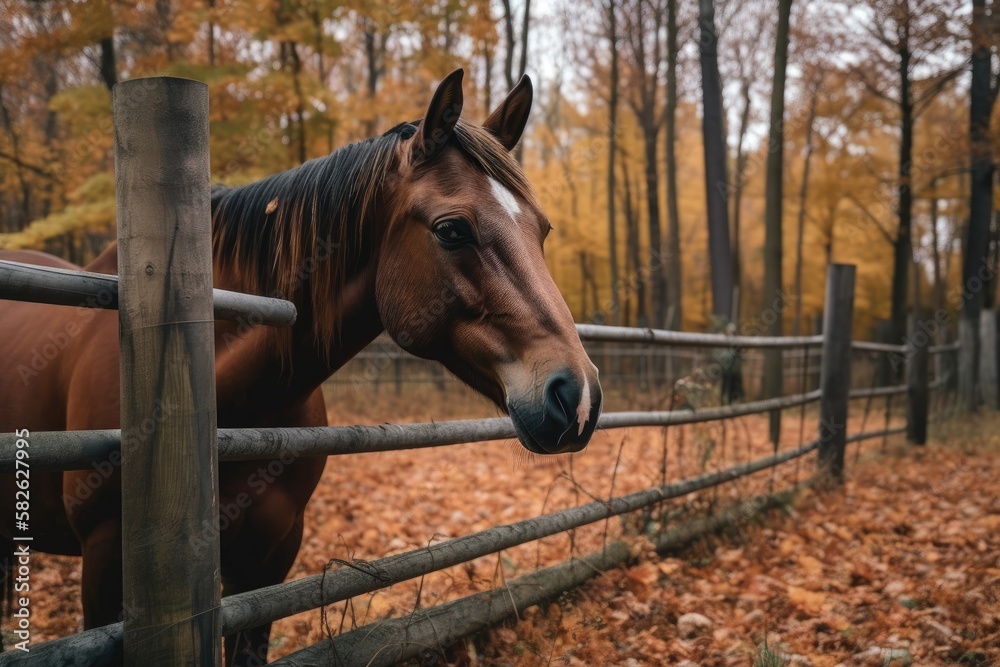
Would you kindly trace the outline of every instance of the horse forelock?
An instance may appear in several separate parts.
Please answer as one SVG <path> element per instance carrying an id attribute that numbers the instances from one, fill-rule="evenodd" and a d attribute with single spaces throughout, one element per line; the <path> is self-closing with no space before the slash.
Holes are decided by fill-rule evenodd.
<path id="1" fill-rule="evenodd" d="M 506 149 L 494 135 L 481 126 L 460 121 L 455 127 L 454 138 L 459 148 L 468 160 L 479 170 L 497 181 L 514 194 L 533 206 L 538 207 L 536 195 L 522 168 L 510 151 Z"/>

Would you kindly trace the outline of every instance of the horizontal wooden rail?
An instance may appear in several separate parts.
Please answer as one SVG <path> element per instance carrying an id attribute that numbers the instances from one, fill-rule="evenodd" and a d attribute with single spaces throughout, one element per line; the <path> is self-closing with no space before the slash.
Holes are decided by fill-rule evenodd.
<path id="1" fill-rule="evenodd" d="M 272 428 L 261 429 L 245 428 L 218 430 L 220 461 L 271 459 L 287 457 L 370 453 L 509 439 L 517 437 L 512 423 L 507 417 L 497 418 L 396 425 Z M 97 430 L 93 431 L 60 431 L 31 433 L 31 465 L 35 470 L 84 470 L 92 467 L 99 471 L 110 460 L 115 465 L 120 464 L 120 430 Z M 699 410 L 652 412 L 623 412 L 602 414 L 598 425 L 599 429 L 651 426 L 669 426 L 714 421 L 794 407 L 819 400 L 820 392 L 816 390 L 809 393 Z M 15 466 L 16 438 L 12 433 L 0 434 L 0 472 L 12 472 Z"/>
<path id="2" fill-rule="evenodd" d="M 899 434 L 904 434 L 907 430 L 905 426 L 901 426 L 883 430 L 870 432 L 864 432 L 847 437 L 846 442 L 848 444 L 881 437 L 886 437 Z"/>
<path id="3" fill-rule="evenodd" d="M 529 607 L 540 604 L 580 585 L 603 572 L 635 560 L 632 548 L 624 542 L 616 541 L 591 554 L 538 570 L 508 582 L 504 587 L 475 594 L 415 612 L 407 616 L 380 621 L 342 634 L 291 654 L 272 663 L 276 667 L 302 667 L 320 664 L 355 665 L 369 667 L 388 667 L 418 656 L 433 646 L 445 646 L 456 640 L 495 625 Z M 676 552 L 698 539 L 757 517 L 764 512 L 791 503 L 797 487 L 769 495 L 752 497 L 721 512 L 697 517 L 650 538 L 658 553 Z"/>
<path id="4" fill-rule="evenodd" d="M 223 605 L 223 630 L 226 635 L 297 613 L 383 588 L 395 582 L 410 579 L 479 557 L 650 506 L 662 501 L 687 495 L 747 476 L 798 458 L 816 450 L 820 444 L 816 441 L 791 450 L 719 471 L 707 473 L 681 481 L 571 508 L 497 527 L 414 551 L 373 561 L 360 571 L 352 567 L 345 567 L 333 573 L 317 575 L 224 598 Z M 310 606 L 302 606 L 307 600 Z"/>
<path id="5" fill-rule="evenodd" d="M 865 341 L 852 341 L 852 349 L 858 351 L 881 352 L 907 354 L 907 345 L 896 345 Z M 927 349 L 929 354 L 937 354 L 955 352 L 961 347 L 959 342 L 946 344 L 929 346 Z"/>
<path id="6" fill-rule="evenodd" d="M 851 346 L 852 350 L 859 351 L 905 354 L 907 349 L 905 345 L 897 345 L 865 341 L 852 341 Z"/>
<path id="7" fill-rule="evenodd" d="M 571 508 L 493 528 L 419 549 L 364 563 L 354 563 L 333 572 L 308 576 L 291 582 L 270 586 L 224 598 L 222 606 L 222 633 L 228 635 L 296 614 L 364 594 L 502 550 L 554 535 L 571 529 L 644 508 L 665 500 L 680 497 L 750 475 L 805 455 L 819 448 L 818 440 L 796 449 L 673 483 Z M 113 663 L 120 650 L 121 623 L 86 631 L 39 645 L 32 649 L 32 656 L 45 664 L 104 665 Z"/>
<path id="8" fill-rule="evenodd" d="M 0 299 L 69 306 L 114 310 L 118 308 L 118 276 L 81 271 L 68 270 L 0 260 Z M 285 300 L 214 289 L 214 315 L 216 319 L 274 326 L 289 326 L 294 324 L 297 315 L 294 304 Z"/>
<path id="9" fill-rule="evenodd" d="M 891 386 L 884 386 L 880 387 L 856 389 L 849 392 L 849 398 L 854 399 L 885 396 L 903 394 L 907 393 L 908 389 L 907 385 L 895 385 Z"/>
<path id="10" fill-rule="evenodd" d="M 583 341 L 598 341 L 622 343 L 641 343 L 653 345 L 708 347 L 794 348 L 799 347 L 818 347 L 822 345 L 822 336 L 774 337 L 695 333 L 655 329 L 587 324 L 577 324 L 577 331 Z"/>

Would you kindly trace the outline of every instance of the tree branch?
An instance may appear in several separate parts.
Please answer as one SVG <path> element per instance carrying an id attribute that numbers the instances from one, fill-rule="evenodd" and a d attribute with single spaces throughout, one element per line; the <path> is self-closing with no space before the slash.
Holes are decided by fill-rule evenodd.
<path id="1" fill-rule="evenodd" d="M 38 175 L 54 182 L 59 182 L 57 178 L 42 168 L 25 162 L 13 155 L 0 150 L 0 159 L 8 160 L 17 166 L 30 171 Z"/>
<path id="2" fill-rule="evenodd" d="M 949 83 L 955 79 L 967 69 L 968 61 L 964 62 L 952 69 L 942 74 L 921 94 L 913 99 L 913 112 L 914 118 L 918 117 L 945 88 Z"/>
<path id="3" fill-rule="evenodd" d="M 890 245 L 894 245 L 896 240 L 882 225 L 880 221 L 872 215 L 864 205 L 852 194 L 848 194 L 847 198 L 851 200 L 855 205 L 876 228 L 884 237 Z"/>
<path id="4" fill-rule="evenodd" d="M 897 99 L 883 92 L 877 88 L 867 78 L 863 72 L 864 71 L 861 67 L 853 68 L 853 72 L 857 75 L 859 80 L 866 91 L 878 98 L 897 106 L 901 106 L 900 100 Z"/>

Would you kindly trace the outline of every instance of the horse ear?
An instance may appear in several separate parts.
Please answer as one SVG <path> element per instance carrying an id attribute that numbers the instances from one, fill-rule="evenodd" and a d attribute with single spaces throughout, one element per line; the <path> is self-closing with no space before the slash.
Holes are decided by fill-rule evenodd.
<path id="1" fill-rule="evenodd" d="M 533 98 L 533 87 L 530 79 L 526 74 L 522 77 L 504 100 L 490 115 L 484 123 L 484 128 L 494 135 L 508 151 L 512 150 L 520 139 L 527 122 Z"/>
<path id="2" fill-rule="evenodd" d="M 451 73 L 441 82 L 436 90 L 425 115 L 413 140 L 414 154 L 417 161 L 429 160 L 438 153 L 447 143 L 461 114 L 463 103 L 462 81 L 465 70 L 459 68 Z"/>

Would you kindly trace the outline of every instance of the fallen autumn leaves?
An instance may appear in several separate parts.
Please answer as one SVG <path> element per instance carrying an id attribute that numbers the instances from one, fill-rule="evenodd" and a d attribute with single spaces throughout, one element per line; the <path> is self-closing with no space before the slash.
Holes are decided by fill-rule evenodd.
<path id="1" fill-rule="evenodd" d="M 894 453 L 863 463 L 850 471 L 843 489 L 803 495 L 785 517 L 775 513 L 763 524 L 745 528 L 734 538 L 717 538 L 681 558 L 655 559 L 655 554 L 629 570 L 608 573 L 545 610 L 529 609 L 515 628 L 495 631 L 480 651 L 483 665 L 816 665 L 1000 665 L 1000 468 L 995 415 L 926 448 Z"/>
<path id="2" fill-rule="evenodd" d="M 526 609 L 523 623 L 488 633 L 447 651 L 433 650 L 429 664 L 527 665 L 750 665 L 766 635 L 771 649 L 797 665 L 904 664 L 989 664 L 997 659 L 1000 506 L 994 488 L 1000 476 L 1000 446 L 981 434 L 996 433 L 999 419 L 962 422 L 967 432 L 950 434 L 947 444 L 934 440 L 921 460 L 913 450 L 901 456 L 873 454 L 883 447 L 880 439 L 867 443 L 860 467 L 853 448 L 848 454 L 847 484 L 840 490 L 800 497 L 790 518 L 773 512 L 763 524 L 741 524 L 734 537 L 701 545 L 674 558 L 644 557 L 636 567 L 607 574 L 545 609 Z M 523 461 L 520 446 L 495 443 L 332 459 L 308 511 L 306 539 L 290 579 L 321 572 L 331 557 L 373 559 L 469 532 L 657 484 L 661 478 L 662 428 L 600 433 L 584 455 Z M 601 547 L 603 541 L 636 534 L 636 519 L 600 524 L 513 549 L 327 609 L 333 632 L 409 613 L 418 603 L 421 608 L 500 585 L 505 580 Z M 766 416 L 669 430 L 667 472 L 670 481 L 770 454 Z M 80 630 L 79 559 L 38 554 L 37 629 L 47 638 Z M 718 507 L 768 491 L 771 471 L 667 504 L 668 512 Z M 276 622 L 272 636 L 272 659 L 324 639 L 325 631 L 318 610 Z M 814 456 L 780 467 L 774 488 L 781 489 L 815 471 Z M 394 408 L 417 422 L 442 414 L 442 407 L 425 402 Z M 368 413 L 346 411 L 341 400 L 341 423 L 376 421 L 388 408 L 375 404 Z M 787 413 L 782 450 L 799 445 L 798 413 Z M 815 415 L 807 411 L 803 434 L 816 433 Z M 861 404 L 850 432 L 862 430 Z M 872 417 L 866 430 L 884 427 Z"/>

